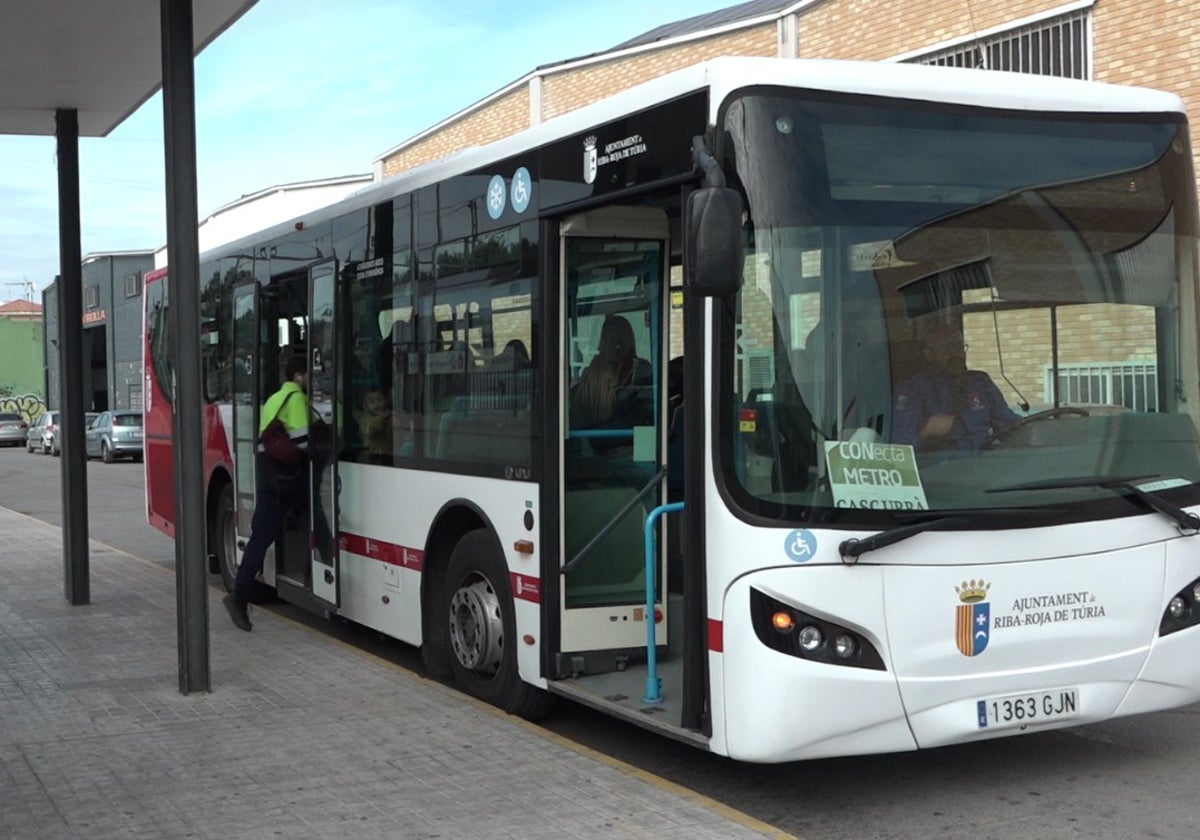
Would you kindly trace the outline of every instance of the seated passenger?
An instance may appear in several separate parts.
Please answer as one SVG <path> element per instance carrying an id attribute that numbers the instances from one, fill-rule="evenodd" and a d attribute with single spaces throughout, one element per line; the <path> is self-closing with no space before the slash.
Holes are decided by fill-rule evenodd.
<path id="1" fill-rule="evenodd" d="M 970 451 L 978 448 L 994 433 L 1006 430 L 1020 419 L 1008 406 L 997 386 L 986 372 L 968 369 L 966 365 L 966 346 L 961 332 L 954 325 L 938 322 L 928 331 L 923 352 L 927 367 L 898 387 L 894 402 L 893 442 L 913 445 L 917 451 L 936 451 L 941 450 Z"/>
<path id="2" fill-rule="evenodd" d="M 637 418 L 618 416 L 620 407 L 618 398 L 620 389 L 633 385 L 645 385 L 650 383 L 650 364 L 636 355 L 636 340 L 632 328 L 626 319 L 618 315 L 609 315 L 603 323 L 596 354 L 571 391 L 571 427 L 579 429 L 609 426 L 630 428 L 637 424 Z"/>
<path id="3" fill-rule="evenodd" d="M 371 390 L 364 396 L 363 411 L 359 418 L 359 425 L 366 453 L 375 456 L 390 456 L 393 451 L 393 424 L 392 413 L 388 407 L 386 398 L 382 390 Z"/>
<path id="4" fill-rule="evenodd" d="M 494 361 L 498 368 L 504 370 L 525 370 L 531 366 L 530 356 L 523 341 L 519 339 L 512 339 L 506 343 L 501 353 L 497 355 Z"/>

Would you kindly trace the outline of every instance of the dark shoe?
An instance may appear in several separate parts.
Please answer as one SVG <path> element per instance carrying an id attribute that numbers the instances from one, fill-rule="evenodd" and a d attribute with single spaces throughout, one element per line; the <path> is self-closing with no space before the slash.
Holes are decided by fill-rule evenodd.
<path id="1" fill-rule="evenodd" d="M 233 622 L 240 629 L 246 631 L 252 631 L 252 625 L 249 618 L 247 605 L 243 604 L 240 605 L 235 602 L 233 593 L 224 595 L 223 602 Z"/>

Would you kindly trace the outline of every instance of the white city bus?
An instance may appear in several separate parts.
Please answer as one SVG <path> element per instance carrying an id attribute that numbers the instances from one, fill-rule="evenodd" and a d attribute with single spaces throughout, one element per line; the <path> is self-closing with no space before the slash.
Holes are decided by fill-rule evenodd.
<path id="1" fill-rule="evenodd" d="M 1200 467 L 1195 188 L 1187 122 L 1176 96 L 1076 81 L 903 65 L 727 58 L 679 71 L 494 143 L 383 181 L 337 204 L 201 257 L 207 509 L 213 568 L 231 585 L 254 510 L 258 413 L 292 352 L 309 356 L 312 403 L 335 432 L 334 452 L 312 464 L 312 507 L 287 523 L 268 562 L 266 581 L 281 598 L 420 646 L 429 670 L 514 713 L 536 718 L 558 694 L 719 754 L 761 762 L 934 747 L 1174 707 L 1199 700 Z M 171 533 L 173 512 L 168 278 L 160 272 L 145 283 L 149 520 Z M 937 375 L 927 338 L 962 340 L 969 373 Z M 336 544 L 321 547 L 308 522 L 328 522 Z M 921 409 L 945 422 L 937 437 L 914 415 Z"/>

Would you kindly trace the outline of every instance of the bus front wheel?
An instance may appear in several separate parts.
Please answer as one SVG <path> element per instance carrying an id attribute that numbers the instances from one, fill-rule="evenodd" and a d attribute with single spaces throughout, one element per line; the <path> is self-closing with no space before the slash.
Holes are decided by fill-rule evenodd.
<path id="1" fill-rule="evenodd" d="M 494 535 L 481 529 L 466 533 L 456 545 L 449 560 L 443 598 L 443 614 L 448 622 L 450 663 L 456 682 L 467 693 L 527 719 L 537 719 L 549 710 L 552 699 L 547 693 L 521 681 L 517 666 L 514 610 L 507 571 Z"/>

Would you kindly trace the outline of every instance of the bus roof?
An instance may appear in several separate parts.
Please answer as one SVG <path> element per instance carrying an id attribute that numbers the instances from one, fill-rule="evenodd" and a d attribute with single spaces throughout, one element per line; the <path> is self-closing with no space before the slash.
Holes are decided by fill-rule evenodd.
<path id="1" fill-rule="evenodd" d="M 1146 88 L 1012 72 L 901 63 L 812 59 L 724 58 L 712 60 L 712 87 L 716 103 L 735 88 L 761 83 L 767 74 L 781 84 L 803 88 L 1004 109 L 1062 112 L 1158 113 L 1184 112 L 1182 100 L 1176 95 Z"/>
<path id="2" fill-rule="evenodd" d="M 765 85 L 1001 109 L 1072 113 L 1186 113 L 1181 99 L 1177 95 L 1151 89 L 1016 73 L 883 62 L 742 57 L 714 58 L 662 76 L 484 146 L 469 147 L 362 188 L 337 203 L 230 242 L 201 257 L 207 258 L 292 232 L 300 222 L 306 226 L 465 173 L 695 91 L 710 89 L 709 122 L 715 124 L 718 108 L 730 93 L 741 88 Z"/>

